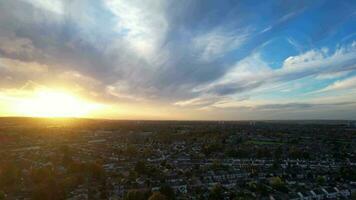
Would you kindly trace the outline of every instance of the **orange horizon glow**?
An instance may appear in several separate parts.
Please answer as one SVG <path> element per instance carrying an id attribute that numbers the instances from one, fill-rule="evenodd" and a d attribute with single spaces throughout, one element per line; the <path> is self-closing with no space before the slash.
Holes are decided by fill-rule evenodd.
<path id="1" fill-rule="evenodd" d="M 80 96 L 79 93 L 63 87 L 59 88 L 51 88 L 44 86 L 34 85 L 36 86 L 20 89 L 4 90 L 0 91 L 0 117 L 18 117 L 53 118 L 80 118 L 103 119 L 112 119 L 135 120 L 140 119 L 144 120 L 159 119 L 171 119 L 175 120 L 179 117 L 172 114 L 172 112 L 161 106 L 160 109 L 146 105 L 138 105 L 128 102 L 100 102 Z"/>
<path id="2" fill-rule="evenodd" d="M 45 117 L 52 118 L 75 117 L 89 117 L 96 111 L 102 109 L 103 105 L 85 100 L 84 99 L 74 95 L 67 91 L 47 89 L 40 89 L 25 95 L 20 95 L 17 97 L 11 99 L 6 106 L 6 108 L 11 115 L 23 116 L 28 117 Z"/>

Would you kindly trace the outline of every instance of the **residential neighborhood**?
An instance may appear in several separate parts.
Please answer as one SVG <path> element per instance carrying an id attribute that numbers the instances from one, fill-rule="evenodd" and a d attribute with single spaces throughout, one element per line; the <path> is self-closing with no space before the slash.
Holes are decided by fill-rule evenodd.
<path id="1" fill-rule="evenodd" d="M 343 121 L 266 121 L 244 122 L 194 121 L 142 121 L 78 120 L 70 123 L 64 120 L 12 119 L 0 119 L 0 199 L 69 199 L 73 200 L 86 199 L 153 199 L 159 197 L 165 199 L 276 199 L 355 199 L 356 185 L 356 129 Z"/>

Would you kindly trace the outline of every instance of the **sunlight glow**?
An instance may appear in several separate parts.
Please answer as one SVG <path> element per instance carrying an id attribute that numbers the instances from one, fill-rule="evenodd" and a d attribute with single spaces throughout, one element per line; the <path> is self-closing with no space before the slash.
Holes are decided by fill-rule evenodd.
<path id="1" fill-rule="evenodd" d="M 93 111 L 99 109 L 100 105 L 94 103 L 90 103 L 83 100 L 75 96 L 65 92 L 54 91 L 48 90 L 40 90 L 33 95 L 33 97 L 27 98 L 22 100 L 18 102 L 17 108 L 18 112 L 25 116 L 38 117 L 82 117 L 87 116 Z"/>

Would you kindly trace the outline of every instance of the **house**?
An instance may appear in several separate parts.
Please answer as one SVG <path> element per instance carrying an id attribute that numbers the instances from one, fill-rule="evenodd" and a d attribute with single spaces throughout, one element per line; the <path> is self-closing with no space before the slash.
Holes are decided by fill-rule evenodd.
<path id="1" fill-rule="evenodd" d="M 302 192 L 298 192 L 302 194 L 302 199 L 305 200 L 312 200 L 313 198 L 313 194 L 309 191 L 304 191 Z"/>
<path id="2" fill-rule="evenodd" d="M 338 192 L 342 197 L 349 198 L 351 195 L 351 193 L 349 189 L 345 187 L 342 187 L 342 186 L 338 188 L 337 187 L 333 188 L 337 191 L 338 191 Z"/>
<path id="3" fill-rule="evenodd" d="M 322 189 L 326 195 L 326 198 L 331 199 L 337 198 L 338 194 L 337 190 L 333 189 L 335 188 L 328 187 L 326 188 L 324 188 Z"/>
<path id="4" fill-rule="evenodd" d="M 300 200 L 301 198 L 301 196 L 296 193 L 291 193 L 293 194 L 289 194 L 288 197 L 289 200 Z"/>
<path id="5" fill-rule="evenodd" d="M 312 190 L 311 193 L 313 194 L 313 198 L 317 200 L 320 200 L 325 198 L 325 193 L 320 189 L 314 189 L 316 190 Z"/>
<path id="6" fill-rule="evenodd" d="M 169 185 L 173 188 L 176 193 L 181 193 L 186 194 L 188 191 L 187 186 L 184 182 L 178 181 L 176 182 L 171 182 Z"/>

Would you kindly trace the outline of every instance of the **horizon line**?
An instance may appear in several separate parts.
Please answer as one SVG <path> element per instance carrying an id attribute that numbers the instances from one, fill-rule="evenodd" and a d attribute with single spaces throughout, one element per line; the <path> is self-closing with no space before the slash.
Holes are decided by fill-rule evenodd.
<path id="1" fill-rule="evenodd" d="M 134 119 L 120 118 L 122 119 L 116 118 L 101 118 L 79 117 L 49 117 L 29 116 L 0 116 L 0 120 L 6 118 L 17 118 L 38 119 L 70 119 L 83 120 L 114 121 L 176 121 L 180 122 L 178 121 L 206 122 L 263 122 L 288 121 L 356 121 L 356 119 L 253 119 L 227 120 L 223 120 L 215 119 L 217 120 L 210 119 L 212 120 L 206 119 Z"/>

